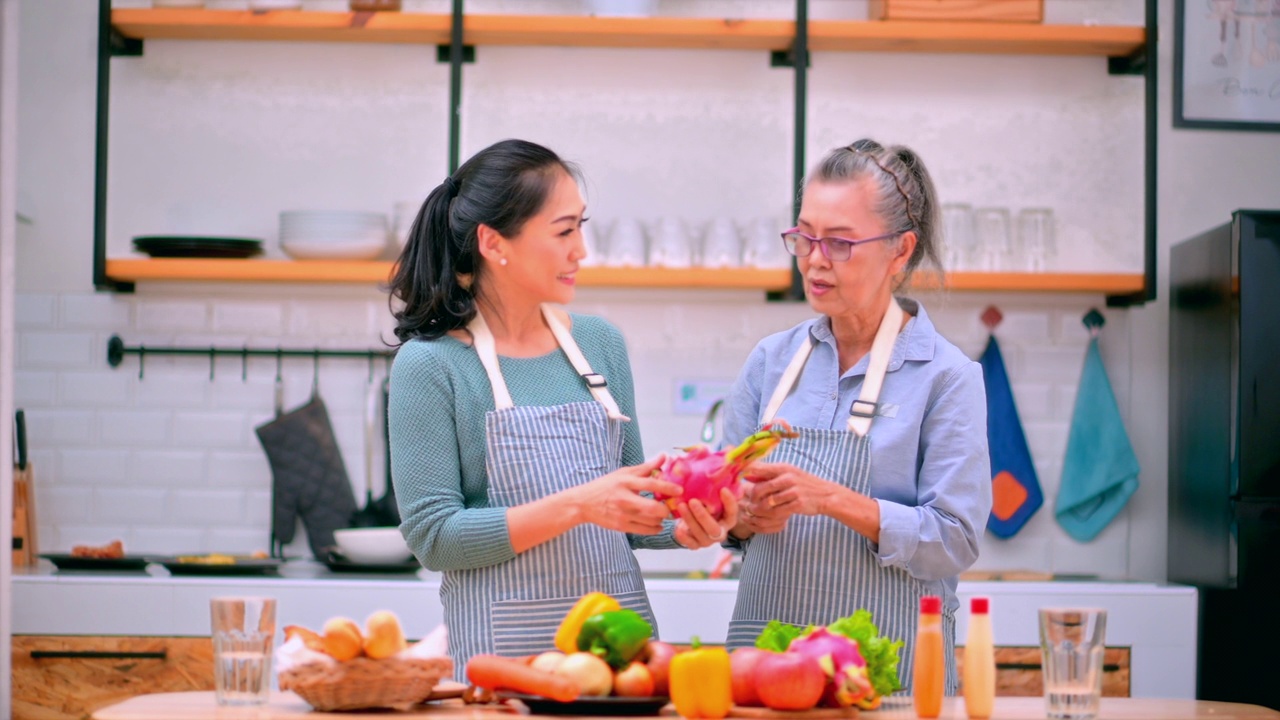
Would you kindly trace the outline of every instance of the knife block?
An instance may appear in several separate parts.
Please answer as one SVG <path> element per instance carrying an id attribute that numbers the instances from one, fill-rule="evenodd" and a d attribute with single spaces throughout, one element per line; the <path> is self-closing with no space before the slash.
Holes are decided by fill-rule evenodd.
<path id="1" fill-rule="evenodd" d="M 36 520 L 35 515 L 35 497 L 32 484 L 33 476 L 33 466 L 28 464 L 25 469 L 14 468 L 13 499 L 14 515 L 13 519 L 12 562 L 14 567 L 30 566 L 36 564 L 38 549 Z"/>

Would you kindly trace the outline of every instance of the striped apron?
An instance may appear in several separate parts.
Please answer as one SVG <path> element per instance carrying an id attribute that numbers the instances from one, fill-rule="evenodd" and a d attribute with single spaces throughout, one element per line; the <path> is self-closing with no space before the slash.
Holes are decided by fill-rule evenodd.
<path id="1" fill-rule="evenodd" d="M 443 573 L 441 597 L 456 677 L 463 681 L 466 661 L 475 654 L 529 655 L 554 649 L 554 633 L 572 605 L 583 595 L 593 591 L 605 592 L 654 623 L 640 570 L 625 534 L 588 524 L 530 549 L 505 562 L 486 567 Z M 469 327 L 495 396 L 495 409 L 485 417 L 489 507 L 510 507 L 525 504 L 589 481 L 620 468 L 623 443 L 623 423 L 631 419 L 621 414 L 602 377 L 593 372 L 566 328 L 546 306 L 542 311 L 560 346 L 596 400 L 544 407 L 514 406 L 500 371 L 493 336 L 479 313 Z"/>
<path id="2" fill-rule="evenodd" d="M 903 690 L 909 693 L 920 597 L 927 595 L 943 596 L 944 584 L 915 579 L 903 568 L 881 566 L 870 540 L 834 519 L 824 516 L 792 515 L 779 533 L 753 535 L 746 543 L 738 594 L 726 644 L 731 648 L 752 646 L 765 625 L 772 619 L 795 625 L 826 625 L 859 609 L 869 610 L 881 636 L 903 640 L 898 671 Z M 800 437 L 779 444 L 770 457 L 770 462 L 789 463 L 813 475 L 839 483 L 869 497 L 872 463 L 868 431 L 877 409 L 876 403 L 904 312 L 893 299 L 875 338 L 860 397 L 852 404 L 847 431 L 797 427 Z M 762 425 L 772 422 L 777 411 L 790 392 L 812 349 L 812 341 L 803 343 L 786 370 L 762 416 Z M 954 694 L 958 685 L 954 655 L 955 618 L 953 609 L 943 609 L 947 694 Z"/>

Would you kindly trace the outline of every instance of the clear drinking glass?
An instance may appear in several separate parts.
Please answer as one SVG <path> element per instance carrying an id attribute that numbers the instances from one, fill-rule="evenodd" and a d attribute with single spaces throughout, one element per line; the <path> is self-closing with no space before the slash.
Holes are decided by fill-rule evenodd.
<path id="1" fill-rule="evenodd" d="M 1054 222 L 1052 209 L 1046 208 L 1027 208 L 1020 211 L 1017 221 L 1019 242 L 1025 259 L 1024 268 L 1033 272 L 1041 272 L 1045 271 L 1056 252 L 1054 236 Z"/>
<path id="2" fill-rule="evenodd" d="M 1039 622 L 1046 709 L 1048 717 L 1075 720 L 1087 720 L 1098 716 L 1101 694 L 1105 646 L 1106 611 L 1098 608 L 1044 608 L 1039 611 Z"/>
<path id="3" fill-rule="evenodd" d="M 985 207 L 974 210 L 974 221 L 978 244 L 978 261 L 975 269 L 989 272 L 1007 268 L 1010 264 L 1010 255 L 1013 249 L 1010 228 L 1010 217 L 1008 208 L 992 207 Z"/>
<path id="4" fill-rule="evenodd" d="M 947 203 L 942 205 L 942 215 L 944 227 L 943 241 L 945 249 L 944 261 L 948 269 L 961 270 L 969 269 L 977 260 L 975 256 L 975 234 L 973 209 L 971 205 L 964 203 Z"/>
<path id="5" fill-rule="evenodd" d="M 217 597 L 210 600 L 212 638 L 214 650 L 214 672 L 216 701 L 220 705 L 262 705 L 267 702 L 271 684 L 271 664 L 276 627 L 276 602 L 274 598 L 262 597 Z"/>

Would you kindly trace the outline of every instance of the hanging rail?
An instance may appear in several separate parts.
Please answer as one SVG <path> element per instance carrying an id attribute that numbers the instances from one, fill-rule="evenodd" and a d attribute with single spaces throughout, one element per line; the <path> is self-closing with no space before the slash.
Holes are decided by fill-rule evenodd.
<path id="1" fill-rule="evenodd" d="M 213 377 L 213 361 L 216 356 L 236 356 L 242 359 L 242 379 L 246 373 L 247 359 L 251 357 L 275 357 L 278 362 L 286 357 L 305 357 L 314 359 L 318 363 L 319 358 L 365 358 L 372 362 L 376 357 L 389 360 L 395 356 L 395 350 L 363 349 L 289 348 L 254 348 L 246 347 L 232 348 L 211 346 L 205 347 L 156 347 L 141 345 L 134 347 L 127 347 L 118 335 L 113 335 L 107 343 L 107 359 L 110 366 L 117 367 L 122 363 L 125 355 L 139 355 L 139 378 L 143 376 L 145 357 L 149 355 L 180 355 L 209 357 L 211 365 L 209 376 Z"/>

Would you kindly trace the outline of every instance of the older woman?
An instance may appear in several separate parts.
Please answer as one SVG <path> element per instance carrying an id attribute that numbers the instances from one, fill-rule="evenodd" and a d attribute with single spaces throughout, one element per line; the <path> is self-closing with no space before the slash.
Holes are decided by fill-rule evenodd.
<path id="1" fill-rule="evenodd" d="M 739 523 L 729 535 L 745 548 L 739 593 L 729 631 L 729 646 L 751 645 L 769 619 L 799 625 L 827 624 L 860 608 L 870 609 L 882 635 L 905 641 L 899 675 L 907 687 L 921 596 L 943 596 L 948 691 L 955 692 L 954 621 L 957 575 L 974 562 L 991 503 L 984 386 L 980 366 L 938 334 L 921 304 L 895 295 L 923 260 L 938 265 L 937 202 L 932 181 L 922 161 L 908 148 L 861 140 L 828 154 L 806 180 L 797 227 L 782 233 L 786 248 L 797 257 L 808 302 L 820 316 L 762 340 L 752 352 L 729 397 L 725 426 L 729 439 L 743 437 L 776 418 L 787 419 L 801 436 L 778 446 L 767 464 L 752 467 Z"/>
<path id="2" fill-rule="evenodd" d="M 667 507 L 648 494 L 680 495 L 679 486 L 650 477 L 662 458 L 645 462 L 635 415 L 631 370 L 621 333 L 606 321 L 552 307 L 573 300 L 576 271 L 586 254 L 581 231 L 585 210 L 573 167 L 544 146 L 508 139 L 478 152 L 430 194 L 416 219 L 391 284 L 400 348 L 392 371 L 389 416 L 393 480 L 408 544 L 425 567 L 443 572 L 441 596 L 456 675 L 462 678 L 467 659 L 482 652 L 518 656 L 554 649 L 554 631 L 578 597 L 602 590 L 653 621 L 633 548 L 703 547 L 721 539 L 737 517 L 734 503 L 718 524 L 697 499 L 682 507 L 682 521 L 671 521 Z"/>

